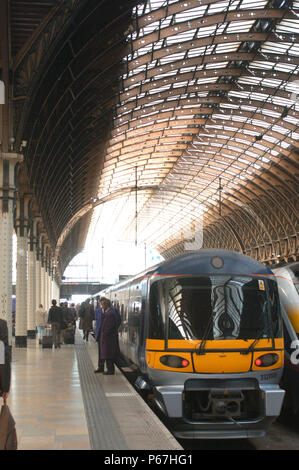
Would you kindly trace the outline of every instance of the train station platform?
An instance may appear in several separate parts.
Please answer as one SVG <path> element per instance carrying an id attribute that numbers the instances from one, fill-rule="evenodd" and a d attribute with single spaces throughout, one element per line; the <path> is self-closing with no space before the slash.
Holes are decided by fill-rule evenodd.
<path id="1" fill-rule="evenodd" d="M 114 376 L 95 375 L 97 360 L 97 344 L 91 337 L 87 344 L 81 337 L 81 333 L 77 328 L 75 345 L 62 345 L 60 349 L 43 349 L 36 339 L 28 339 L 27 348 L 17 348 L 13 346 L 12 357 L 12 380 L 8 403 L 16 423 L 19 450 L 182 450 L 181 446 L 159 420 L 117 368 Z"/>

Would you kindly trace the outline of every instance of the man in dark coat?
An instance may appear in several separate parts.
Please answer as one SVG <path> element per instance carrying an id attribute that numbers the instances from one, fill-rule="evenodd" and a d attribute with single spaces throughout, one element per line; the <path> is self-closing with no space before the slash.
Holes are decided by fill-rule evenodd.
<path id="1" fill-rule="evenodd" d="M 80 315 L 80 327 L 83 331 L 83 340 L 84 340 L 88 341 L 89 333 L 93 331 L 93 328 L 92 323 L 94 319 L 94 308 L 92 304 L 90 304 L 90 299 L 88 298 L 82 305 L 79 315 Z"/>
<path id="2" fill-rule="evenodd" d="M 11 352 L 10 347 L 8 341 L 8 330 L 7 323 L 4 319 L 0 319 L 0 397 L 1 395 L 5 401 L 7 397 L 9 392 L 10 387 L 11 373 Z"/>
<path id="3" fill-rule="evenodd" d="M 95 339 L 98 344 L 98 368 L 93 372 L 98 373 L 102 373 L 104 372 L 104 368 L 102 366 L 100 355 L 100 329 L 102 320 L 103 310 L 99 303 L 98 303 L 94 313 L 95 313 L 95 317 L 96 325 L 95 329 L 94 336 Z"/>
<path id="4" fill-rule="evenodd" d="M 48 317 L 48 321 L 51 325 L 52 329 L 53 340 L 55 348 L 60 348 L 61 343 L 61 339 L 60 337 L 61 331 L 65 326 L 65 320 L 64 320 L 62 308 L 57 306 L 57 302 L 54 298 L 52 301 L 52 305 L 49 311 Z"/>
<path id="5" fill-rule="evenodd" d="M 115 372 L 115 368 L 114 364 L 120 354 L 119 344 L 118 339 L 118 329 L 120 324 L 119 317 L 117 310 L 111 306 L 110 300 L 105 298 L 101 298 L 100 302 L 102 309 L 102 315 L 100 331 L 99 346 L 100 356 L 99 367 L 98 371 L 102 372 L 106 375 L 113 375 Z M 107 371 L 104 372 L 104 367 L 106 361 Z"/>

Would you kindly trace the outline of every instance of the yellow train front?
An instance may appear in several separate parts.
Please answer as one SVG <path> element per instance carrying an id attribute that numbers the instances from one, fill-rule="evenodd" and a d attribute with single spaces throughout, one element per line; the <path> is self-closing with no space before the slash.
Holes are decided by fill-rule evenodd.
<path id="1" fill-rule="evenodd" d="M 199 250 L 166 262 L 121 286 L 110 289 L 110 297 L 120 310 L 123 319 L 120 334 L 121 352 L 138 367 L 139 375 L 136 383 L 139 387 L 151 390 L 159 407 L 169 418 L 173 432 L 178 438 L 243 438 L 263 436 L 269 426 L 280 412 L 285 392 L 278 386 L 283 370 L 284 350 L 280 305 L 275 277 L 267 267 L 241 254 L 222 250 Z"/>

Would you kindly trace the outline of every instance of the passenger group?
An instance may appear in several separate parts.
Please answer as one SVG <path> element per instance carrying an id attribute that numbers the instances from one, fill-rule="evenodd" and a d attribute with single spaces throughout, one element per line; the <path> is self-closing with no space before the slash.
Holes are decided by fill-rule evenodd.
<path id="1" fill-rule="evenodd" d="M 98 344 L 98 367 L 94 372 L 98 374 L 111 375 L 115 374 L 115 364 L 120 354 L 118 338 L 118 331 L 121 321 L 120 314 L 117 308 L 111 305 L 110 299 L 104 298 L 99 298 L 95 309 L 89 298 L 79 306 L 75 307 L 75 303 L 68 307 L 68 302 L 62 303 L 58 306 L 56 300 L 52 300 L 52 305 L 48 314 L 41 303 L 36 313 L 36 325 L 40 344 L 43 338 L 46 334 L 47 326 L 51 325 L 51 334 L 53 343 L 55 348 L 60 348 L 62 343 L 66 341 L 66 335 L 73 330 L 73 337 L 76 326 L 76 322 L 79 318 L 79 324 L 78 328 L 83 331 L 83 340 L 88 342 L 90 333 Z M 73 343 L 74 339 L 67 342 Z"/>

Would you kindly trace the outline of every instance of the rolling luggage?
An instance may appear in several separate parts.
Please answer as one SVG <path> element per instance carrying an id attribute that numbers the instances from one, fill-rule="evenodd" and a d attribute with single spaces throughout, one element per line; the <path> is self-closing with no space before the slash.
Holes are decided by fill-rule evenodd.
<path id="1" fill-rule="evenodd" d="M 75 331 L 74 327 L 68 327 L 64 332 L 64 343 L 67 344 L 74 344 L 75 342 Z"/>
<path id="2" fill-rule="evenodd" d="M 42 348 L 52 348 L 53 344 L 53 338 L 51 330 L 51 328 L 45 328 L 43 337 L 42 338 Z"/>

